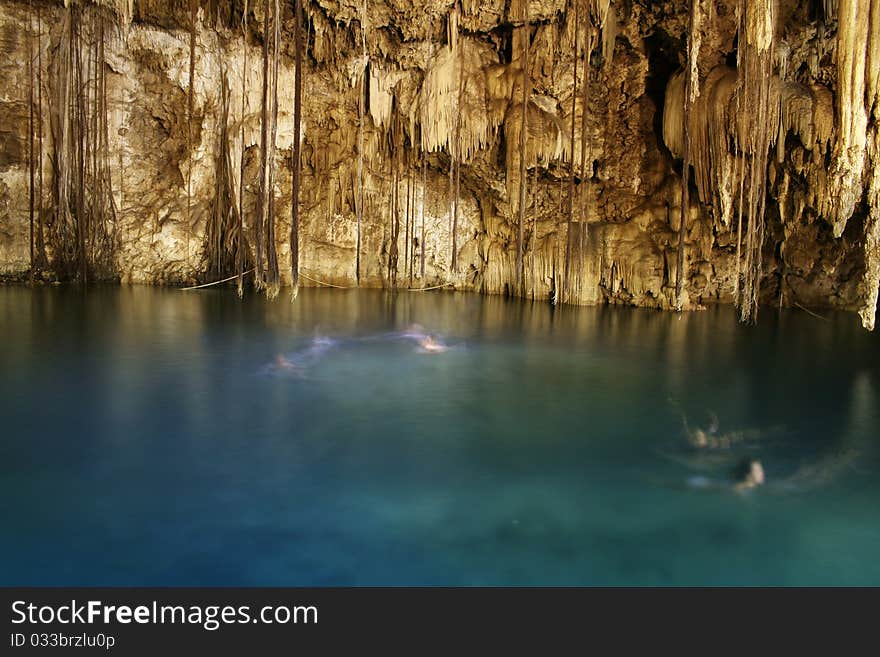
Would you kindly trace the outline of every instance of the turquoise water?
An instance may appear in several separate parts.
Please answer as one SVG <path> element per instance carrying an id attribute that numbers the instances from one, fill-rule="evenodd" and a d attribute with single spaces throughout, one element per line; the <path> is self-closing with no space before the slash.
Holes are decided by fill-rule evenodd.
<path id="1" fill-rule="evenodd" d="M 0 585 L 541 585 L 880 584 L 880 336 L 862 331 L 854 314 L 831 314 L 823 321 L 801 312 L 763 311 L 758 327 L 741 327 L 728 307 L 683 316 L 617 308 L 563 308 L 448 293 L 390 295 L 375 291 L 302 290 L 298 301 L 238 298 L 229 290 L 180 291 L 144 288 L 40 289 L 0 288 Z M 728 486 L 731 469 L 743 456 L 762 460 L 767 484 L 737 493 Z M 686 428 L 732 438 L 729 449 L 694 449 L 686 439 Z M 448 350 L 425 354 L 405 331 L 417 322 Z"/>

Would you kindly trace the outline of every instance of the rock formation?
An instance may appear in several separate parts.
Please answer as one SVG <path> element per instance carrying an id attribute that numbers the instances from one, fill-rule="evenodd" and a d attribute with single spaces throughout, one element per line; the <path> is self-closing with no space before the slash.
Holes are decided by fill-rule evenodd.
<path id="1" fill-rule="evenodd" d="M 488 0 L 428 0 L 418 5 L 400 0 L 96 0 L 0 0 L 0 274 L 48 279 L 188 283 L 231 278 L 273 294 L 291 284 L 415 288 L 441 286 L 575 304 L 618 303 L 670 309 L 717 301 L 738 303 L 743 321 L 754 321 L 760 303 L 853 309 L 873 329 L 880 270 L 880 0 Z"/>

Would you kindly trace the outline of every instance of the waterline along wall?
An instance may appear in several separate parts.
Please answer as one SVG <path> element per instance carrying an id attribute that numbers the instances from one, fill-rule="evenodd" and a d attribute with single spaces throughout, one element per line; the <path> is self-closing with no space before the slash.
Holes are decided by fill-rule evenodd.
<path id="1" fill-rule="evenodd" d="M 762 304 L 858 310 L 866 328 L 874 328 L 880 269 L 880 0 L 455 0 L 422 2 L 365 0 L 65 0 L 0 0 L 0 274 L 49 279 L 191 284 L 231 277 L 274 296 L 286 286 L 318 284 L 422 288 L 448 284 L 461 289 L 577 304 L 618 303 L 671 309 L 718 301 L 738 304 L 743 321 L 754 321 Z"/>

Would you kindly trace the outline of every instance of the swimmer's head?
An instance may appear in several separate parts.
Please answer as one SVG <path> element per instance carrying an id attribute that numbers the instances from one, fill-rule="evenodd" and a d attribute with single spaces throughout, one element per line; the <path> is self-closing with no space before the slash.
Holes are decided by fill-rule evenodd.
<path id="1" fill-rule="evenodd" d="M 294 362 L 289 359 L 282 354 L 277 354 L 275 361 L 275 366 L 279 369 L 289 371 L 299 371 L 300 369 L 298 365 Z"/>
<path id="2" fill-rule="evenodd" d="M 692 435 L 692 440 L 693 444 L 697 447 L 706 447 L 708 444 L 708 438 L 705 431 L 701 429 L 696 429 Z"/>
<path id="3" fill-rule="evenodd" d="M 735 475 L 738 487 L 749 488 L 759 486 L 765 483 L 765 475 L 763 467 L 760 461 L 756 459 L 745 459 L 738 466 Z"/>
<path id="4" fill-rule="evenodd" d="M 754 460 L 751 464 L 750 472 L 750 476 L 753 481 L 758 485 L 762 485 L 765 481 L 765 474 L 762 465 L 760 461 Z"/>
<path id="5" fill-rule="evenodd" d="M 421 349 L 427 352 L 441 352 L 446 350 L 445 345 L 441 344 L 433 335 L 428 335 L 418 341 Z"/>

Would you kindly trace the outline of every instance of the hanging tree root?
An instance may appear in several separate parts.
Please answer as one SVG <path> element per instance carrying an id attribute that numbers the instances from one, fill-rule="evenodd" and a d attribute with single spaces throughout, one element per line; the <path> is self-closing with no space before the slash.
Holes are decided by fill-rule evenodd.
<path id="1" fill-rule="evenodd" d="M 190 287 L 178 288 L 182 291 L 186 291 L 204 288 L 220 284 L 231 281 L 238 278 L 249 274 L 256 270 L 252 268 L 240 274 L 235 274 L 224 279 Z"/>

